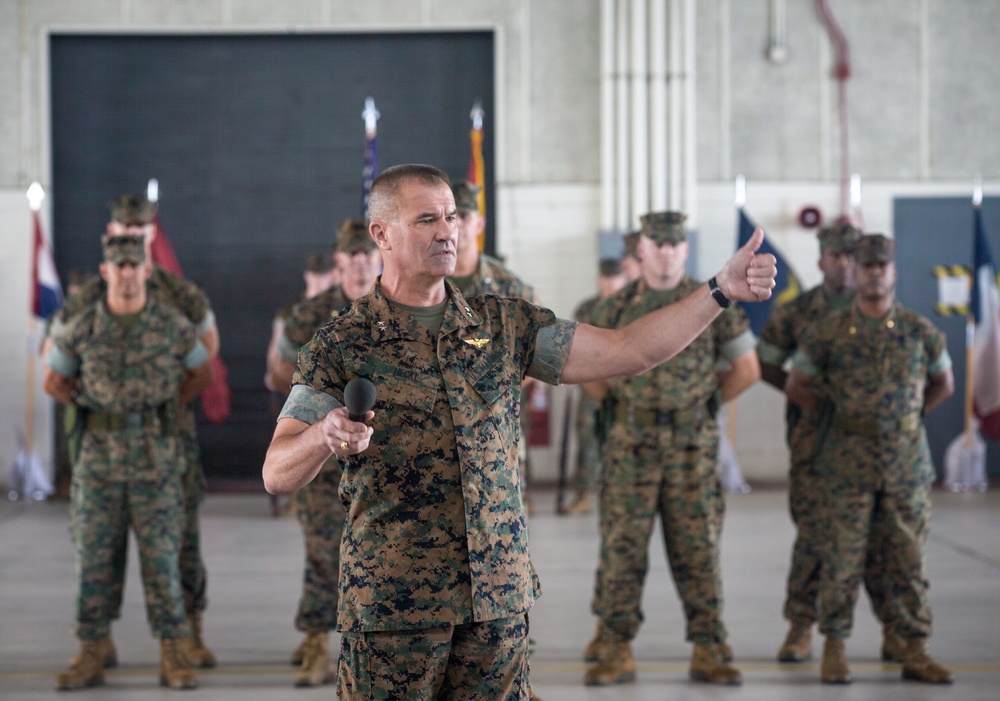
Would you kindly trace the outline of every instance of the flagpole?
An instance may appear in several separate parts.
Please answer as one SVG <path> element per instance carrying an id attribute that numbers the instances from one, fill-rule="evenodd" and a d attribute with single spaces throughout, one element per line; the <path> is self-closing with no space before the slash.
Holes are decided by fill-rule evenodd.
<path id="1" fill-rule="evenodd" d="M 964 416 L 965 444 L 967 448 L 971 447 L 973 440 L 974 391 L 975 371 L 975 333 L 976 321 L 973 312 L 972 300 L 970 298 L 969 312 L 967 317 L 966 338 L 966 366 Z M 981 176 L 977 174 L 974 183 L 972 202 L 974 210 L 980 209 L 982 201 L 982 187 Z M 978 275 L 974 260 L 972 266 L 972 276 Z M 970 278 L 970 296 L 974 286 Z"/>
<path id="2" fill-rule="evenodd" d="M 37 332 L 37 321 L 34 308 L 29 314 L 27 342 L 26 398 L 25 405 L 25 444 L 24 448 L 27 455 L 33 454 L 34 442 L 36 349 L 35 337 Z M 33 220 L 37 220 L 45 194 L 43 189 L 39 183 L 33 182 L 26 193 Z M 37 275 L 37 261 L 33 259 L 37 255 L 34 239 L 31 246 L 32 254 L 32 265 L 33 275 Z M 37 221 L 33 221 L 32 236 L 37 236 Z M 36 294 L 38 280 L 33 280 L 32 297 Z"/>

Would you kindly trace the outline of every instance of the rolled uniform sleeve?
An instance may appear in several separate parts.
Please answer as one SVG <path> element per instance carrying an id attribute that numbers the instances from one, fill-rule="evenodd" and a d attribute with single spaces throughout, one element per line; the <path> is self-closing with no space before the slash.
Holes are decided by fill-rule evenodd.
<path id="1" fill-rule="evenodd" d="M 75 377 L 78 373 L 80 366 L 80 362 L 78 358 L 69 354 L 54 344 L 51 348 L 46 360 L 47 365 L 55 372 L 65 377 Z"/>
<path id="2" fill-rule="evenodd" d="M 341 402 L 326 393 L 309 386 L 300 384 L 293 386 L 278 418 L 292 418 L 311 425 L 326 416 L 329 412 L 342 406 Z"/>
<path id="3" fill-rule="evenodd" d="M 559 384 L 562 370 L 568 357 L 577 326 L 577 322 L 560 319 L 556 319 L 554 324 L 539 329 L 536 339 L 533 359 L 526 375 L 550 384 Z"/>
<path id="4" fill-rule="evenodd" d="M 754 349 L 756 345 L 756 339 L 751 331 L 747 329 L 734 338 L 721 344 L 720 353 L 723 358 L 731 361 L 741 356 Z"/>

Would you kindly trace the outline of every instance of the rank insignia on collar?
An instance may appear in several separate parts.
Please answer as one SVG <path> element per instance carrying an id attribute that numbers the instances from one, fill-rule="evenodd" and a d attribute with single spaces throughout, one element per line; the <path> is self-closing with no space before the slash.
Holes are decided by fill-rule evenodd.
<path id="1" fill-rule="evenodd" d="M 488 338 L 479 338 L 477 339 L 464 339 L 464 343 L 473 346 L 478 349 L 481 349 L 490 342 Z"/>

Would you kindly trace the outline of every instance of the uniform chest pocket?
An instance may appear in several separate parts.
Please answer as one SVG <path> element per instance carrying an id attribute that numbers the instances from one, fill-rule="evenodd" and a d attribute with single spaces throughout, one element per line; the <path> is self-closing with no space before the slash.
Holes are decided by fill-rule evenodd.
<path id="1" fill-rule="evenodd" d="M 519 387 L 521 380 L 519 374 L 515 372 L 515 365 L 502 353 L 494 353 L 487 356 L 479 358 L 466 369 L 466 380 L 474 389 L 484 404 L 492 406 L 503 403 L 505 398 L 510 396 L 513 390 Z"/>
<path id="2" fill-rule="evenodd" d="M 377 390 L 377 396 L 375 409 L 377 416 L 381 413 L 386 421 L 396 426 L 408 416 L 414 421 L 422 421 L 424 416 L 433 412 L 440 391 L 439 387 L 426 385 L 397 377 L 375 379 Z"/>

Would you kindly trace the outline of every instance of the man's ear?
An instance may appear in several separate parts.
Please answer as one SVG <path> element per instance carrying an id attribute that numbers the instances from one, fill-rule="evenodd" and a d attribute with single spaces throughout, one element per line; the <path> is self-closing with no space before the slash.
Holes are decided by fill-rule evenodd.
<path id="1" fill-rule="evenodd" d="M 371 221 L 369 228 L 369 232 L 372 238 L 380 250 L 391 250 L 391 245 L 388 239 L 386 228 L 383 222 L 377 221 Z"/>
<path id="2" fill-rule="evenodd" d="M 99 265 L 99 272 L 102 278 L 106 281 L 108 280 L 108 264 L 105 262 L 101 262 Z"/>

